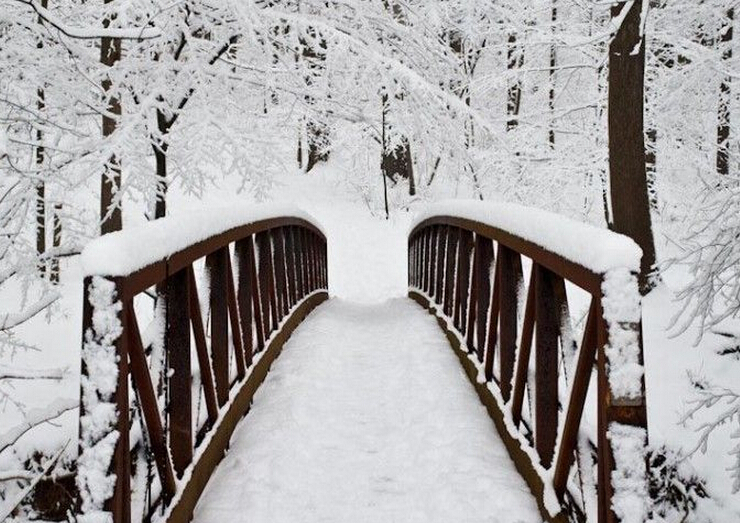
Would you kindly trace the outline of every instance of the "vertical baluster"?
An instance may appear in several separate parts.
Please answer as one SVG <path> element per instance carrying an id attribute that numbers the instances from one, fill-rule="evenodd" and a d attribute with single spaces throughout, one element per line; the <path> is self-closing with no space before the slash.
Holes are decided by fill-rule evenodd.
<path id="1" fill-rule="evenodd" d="M 286 271 L 284 240 L 284 229 L 281 227 L 274 229 L 275 261 L 276 288 L 278 300 L 278 317 L 281 319 L 287 315 L 289 310 L 288 294 Z"/>
<path id="2" fill-rule="evenodd" d="M 518 292 L 522 277 L 521 255 L 500 244 L 498 248 L 500 291 L 499 296 L 500 331 L 499 336 L 500 387 L 503 399 L 507 403 L 511 396 L 512 384 L 516 355 L 516 350 L 518 303 Z"/>
<path id="3" fill-rule="evenodd" d="M 247 367 L 251 365 L 254 351 L 253 340 L 254 336 L 253 331 L 253 294 L 255 290 L 253 287 L 253 278 L 254 266 L 253 249 L 251 243 L 251 236 L 235 242 L 235 251 L 237 263 L 237 274 L 238 281 L 237 294 L 237 298 L 242 337 L 242 343 L 244 354 L 245 364 Z M 258 306 L 260 300 L 256 299 L 254 303 Z"/>
<path id="4" fill-rule="evenodd" d="M 167 410 L 168 420 L 168 437 L 173 466 L 178 477 L 182 477 L 183 472 L 192 461 L 193 453 L 192 412 L 190 322 L 189 306 L 190 298 L 190 288 L 187 268 L 168 276 L 165 285 L 166 327 L 165 342 L 169 365 Z"/>
<path id="5" fill-rule="evenodd" d="M 323 286 L 328 292 L 328 242 L 326 239 L 323 243 Z"/>
<path id="6" fill-rule="evenodd" d="M 314 290 L 313 270 L 311 261 L 312 257 L 312 249 L 311 238 L 312 234 L 310 231 L 303 229 L 304 237 L 304 259 L 306 278 L 306 289 L 308 295 Z"/>
<path id="7" fill-rule="evenodd" d="M 427 280 L 425 289 L 426 295 L 433 299 L 434 291 L 436 285 L 436 263 L 437 257 L 436 253 L 437 247 L 437 226 L 430 226 L 428 229 L 428 233 L 429 253 L 427 259 Z"/>
<path id="8" fill-rule="evenodd" d="M 530 355 L 535 322 L 535 315 L 536 265 L 533 263 L 530 277 L 521 337 L 519 352 L 517 360 L 512 405 L 512 417 L 515 424 L 518 427 L 521 420 L 524 392 L 528 381 Z"/>
<path id="9" fill-rule="evenodd" d="M 481 250 L 479 246 L 479 235 L 474 234 L 471 236 L 472 250 L 472 256 L 470 280 L 470 288 L 467 313 L 467 326 L 465 330 L 466 345 L 469 353 L 477 352 L 475 343 L 476 325 L 480 279 Z"/>
<path id="10" fill-rule="evenodd" d="M 285 239 L 286 261 L 287 285 L 289 292 L 289 308 L 292 308 L 296 303 L 298 299 L 297 297 L 296 278 L 295 268 L 296 264 L 295 254 L 294 233 L 294 227 L 290 226 L 285 228 Z"/>
<path id="11" fill-rule="evenodd" d="M 499 298 L 500 288 L 500 264 L 497 258 L 494 263 L 495 265 L 493 280 L 493 289 L 490 301 L 490 307 L 487 325 L 486 348 L 485 354 L 484 373 L 486 381 L 490 381 L 494 378 L 493 367 L 496 349 L 498 344 L 498 331 L 499 309 L 500 302 Z"/>
<path id="12" fill-rule="evenodd" d="M 243 379 L 245 375 L 244 347 L 242 340 L 242 332 L 240 324 L 239 311 L 237 305 L 237 301 L 231 260 L 231 256 L 226 246 L 226 272 L 227 294 L 227 303 L 229 323 L 231 327 L 232 343 L 234 349 L 235 363 L 237 371 L 237 376 L 239 380 Z"/>
<path id="13" fill-rule="evenodd" d="M 536 264 L 535 276 L 536 292 L 536 319 L 535 422 L 535 443 L 542 465 L 547 467 L 551 465 L 557 436 L 558 416 L 558 353 L 559 313 L 556 309 L 555 293 L 554 289 L 556 276 L 546 268 Z"/>
<path id="14" fill-rule="evenodd" d="M 299 301 L 305 297 L 306 293 L 305 266 L 304 246 L 303 235 L 303 228 L 296 228 L 294 236 L 295 248 L 296 269 L 296 273 L 298 296 Z"/>
<path id="15" fill-rule="evenodd" d="M 260 303 L 260 307 L 262 315 L 263 336 L 262 343 L 262 347 L 270 335 L 271 329 L 270 315 L 271 311 L 270 301 L 271 285 L 270 269 L 271 265 L 270 257 L 271 256 L 267 231 L 263 231 L 255 234 L 255 240 L 257 251 L 258 266 L 259 270 L 258 274 Z"/>
<path id="16" fill-rule="evenodd" d="M 228 312 L 226 296 L 227 296 L 227 283 L 226 279 L 228 248 L 221 248 L 208 255 L 206 259 L 206 265 L 209 275 L 210 285 L 209 298 L 211 318 L 211 357 L 218 402 L 221 407 L 227 402 L 229 393 L 229 362 L 228 339 Z"/>
<path id="17" fill-rule="evenodd" d="M 607 410 L 609 389 L 607 371 L 607 363 L 605 348 L 608 341 L 608 332 L 605 320 L 603 318 L 603 310 L 599 296 L 597 307 L 597 458 L 597 476 L 596 480 L 598 485 L 598 523 L 605 523 L 610 521 L 610 503 L 612 495 L 611 472 L 613 467 L 611 451 L 607 433 L 609 423 Z"/>
<path id="18" fill-rule="evenodd" d="M 477 291 L 476 316 L 475 320 L 476 326 L 476 346 L 478 361 L 483 362 L 485 348 L 486 348 L 488 318 L 491 294 L 491 283 L 494 258 L 492 241 L 478 234 L 475 245 L 477 260 L 476 275 Z"/>
<path id="19" fill-rule="evenodd" d="M 267 278 L 268 282 L 268 299 L 270 311 L 271 325 L 271 332 L 276 331 L 280 320 L 278 313 L 278 305 L 275 268 L 274 229 L 269 229 L 266 235 L 266 258 L 268 266 Z"/>
<path id="20" fill-rule="evenodd" d="M 463 312 L 467 307 L 467 300 L 469 281 L 470 232 L 461 229 L 458 245 L 457 269 L 456 270 L 455 296 L 453 310 L 453 323 L 464 337 L 466 327 L 464 319 L 462 318 Z"/>
<path id="21" fill-rule="evenodd" d="M 453 313 L 453 308 L 456 277 L 456 268 L 458 251 L 458 247 L 460 231 L 458 227 L 448 227 L 447 232 L 447 244 L 446 251 L 444 292 L 443 311 L 447 317 L 452 317 Z"/>
<path id="22" fill-rule="evenodd" d="M 448 227 L 446 226 L 439 226 L 437 238 L 438 245 L 437 252 L 436 268 L 437 272 L 436 277 L 434 298 L 436 303 L 439 305 L 443 305 L 443 295 L 445 276 L 445 263 L 447 251 Z"/>

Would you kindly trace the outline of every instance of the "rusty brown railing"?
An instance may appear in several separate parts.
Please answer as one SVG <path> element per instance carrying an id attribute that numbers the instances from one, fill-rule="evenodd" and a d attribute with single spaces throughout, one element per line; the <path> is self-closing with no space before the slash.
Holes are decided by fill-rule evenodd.
<path id="1" fill-rule="evenodd" d="M 617 375 L 619 361 L 610 362 L 607 347 L 619 345 L 623 339 L 633 339 L 640 367 L 642 363 L 641 321 L 637 317 L 605 319 L 604 287 L 607 274 L 595 271 L 502 228 L 457 216 L 437 215 L 421 221 L 409 234 L 409 296 L 435 313 L 495 423 L 517 467 L 536 496 L 543 517 L 549 521 L 585 521 L 588 502 L 581 495 L 583 478 L 596 477 L 598 522 L 643 521 L 647 512 L 640 512 L 642 502 L 647 507 L 644 452 L 647 441 L 647 422 L 643 376 L 638 375 L 637 393 L 622 398 L 611 389 L 610 372 Z M 567 327 L 570 323 L 566 280 L 585 291 L 591 297 L 582 339 L 572 362 L 570 381 L 565 385 L 563 354 L 575 346 Z M 593 369 L 596 374 L 596 434 L 590 435 L 581 425 Z M 624 293 L 636 301 L 639 317 L 639 298 L 634 274 L 629 275 Z M 524 292 L 523 258 L 531 260 L 531 276 Z M 578 451 L 584 436 L 590 436 L 589 457 Z M 595 475 L 583 469 L 598 468 Z M 523 409 L 525 396 L 530 409 Z"/>
<path id="2" fill-rule="evenodd" d="M 81 416 L 78 479 L 82 500 L 80 521 L 93 520 L 101 516 L 116 523 L 153 520 L 187 522 L 210 475 L 224 453 L 236 424 L 247 411 L 253 395 L 290 333 L 314 307 L 327 298 L 327 261 L 326 238 L 314 225 L 302 218 L 282 217 L 243 224 L 200 241 L 123 276 L 98 275 L 86 277 L 84 285 Z M 134 307 L 135 297 L 157 292 L 157 313 L 162 329 L 160 340 L 145 344 Z M 194 264 L 205 257 L 205 266 L 206 298 L 201 302 Z M 158 353 L 164 356 L 162 380 L 152 373 Z M 110 251 L 111 258 L 122 254 Z M 198 414 L 202 402 L 204 415 Z"/>

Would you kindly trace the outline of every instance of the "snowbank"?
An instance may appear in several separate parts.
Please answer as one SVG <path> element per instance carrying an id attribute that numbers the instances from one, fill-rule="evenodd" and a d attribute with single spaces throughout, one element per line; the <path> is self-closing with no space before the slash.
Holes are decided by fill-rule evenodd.
<path id="1" fill-rule="evenodd" d="M 311 216 L 295 206 L 280 204 L 253 204 L 246 206 L 206 209 L 185 214 L 178 214 L 150 222 L 143 225 L 108 234 L 91 241 L 84 249 L 81 258 L 84 275 L 124 276 L 165 258 L 193 244 L 234 228 L 258 221 L 283 217 L 293 217 L 308 221 L 318 229 L 323 230 Z"/>
<path id="2" fill-rule="evenodd" d="M 416 216 L 411 225 L 411 230 L 425 220 L 436 216 L 447 215 L 471 220 L 504 230 L 536 244 L 596 273 L 605 273 L 613 269 L 620 268 L 635 271 L 639 270 L 642 251 L 633 240 L 620 234 L 541 209 L 508 203 L 485 202 L 476 200 L 449 200 L 428 205 Z"/>

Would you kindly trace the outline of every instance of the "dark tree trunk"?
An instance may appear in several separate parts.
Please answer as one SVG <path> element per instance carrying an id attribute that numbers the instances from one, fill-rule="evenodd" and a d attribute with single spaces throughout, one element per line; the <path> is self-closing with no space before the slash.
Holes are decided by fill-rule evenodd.
<path id="1" fill-rule="evenodd" d="M 658 204 L 656 180 L 657 170 L 657 159 L 656 155 L 657 139 L 657 131 L 654 126 L 650 126 L 645 133 L 646 141 L 646 174 L 649 200 L 651 211 L 658 211 Z"/>
<path id="2" fill-rule="evenodd" d="M 556 56 L 556 48 L 554 39 L 555 33 L 555 24 L 557 20 L 557 7 L 556 0 L 552 0 L 551 13 L 551 17 L 553 41 L 550 47 L 550 59 L 549 82 L 549 99 L 550 123 L 548 135 L 548 141 L 551 150 L 554 150 L 555 146 L 554 116 L 555 104 L 555 78 Z"/>
<path id="3" fill-rule="evenodd" d="M 61 242 L 62 228 L 60 216 L 62 211 L 62 204 L 59 203 L 54 204 L 52 219 L 53 221 L 53 230 L 52 245 L 54 249 L 60 248 Z M 59 283 L 60 275 L 59 258 L 55 256 L 51 259 L 50 266 L 50 281 L 55 284 Z"/>
<path id="4" fill-rule="evenodd" d="M 36 244 L 37 254 L 40 256 L 46 252 L 46 201 L 44 176 L 42 171 L 45 163 L 45 150 L 42 144 L 44 138 L 43 131 L 39 128 L 36 129 L 36 138 L 37 144 L 35 154 L 36 167 L 37 167 L 39 180 L 36 185 L 36 203 L 35 207 L 36 217 Z M 45 89 L 40 87 L 37 91 L 37 110 L 41 115 L 45 108 Z M 44 277 L 46 270 L 46 263 L 38 263 L 39 276 Z M 42 40 L 38 40 L 37 49 L 43 49 L 44 45 Z M 41 0 L 41 6 L 45 9 L 48 5 L 48 0 Z M 40 17 L 38 23 L 43 23 Z"/>
<path id="5" fill-rule="evenodd" d="M 729 155 L 730 121 L 731 78 L 727 76 L 722 79 L 719 92 L 717 135 L 717 150 L 716 165 L 718 174 L 725 176 L 729 174 Z M 726 13 L 725 26 L 719 40 L 724 49 L 723 54 L 723 61 L 728 62 L 732 57 L 733 24 L 734 20 L 734 8 L 729 8 Z"/>
<path id="6" fill-rule="evenodd" d="M 155 219 L 163 218 L 166 214 L 166 200 L 168 188 L 167 173 L 167 156 L 168 146 L 167 137 L 171 125 L 163 112 L 157 109 L 157 122 L 159 133 L 159 138 L 152 143 L 155 158 L 156 172 L 156 184 Z"/>
<path id="7" fill-rule="evenodd" d="M 507 96 L 507 131 L 517 127 L 520 108 L 522 85 L 519 78 L 509 84 Z M 507 58 L 507 68 L 510 74 L 523 66 L 523 54 L 517 48 L 517 39 L 516 34 L 512 32 L 508 35 Z"/>
<path id="8" fill-rule="evenodd" d="M 644 87 L 645 43 L 640 34 L 640 18 L 643 0 L 636 0 L 610 45 L 609 54 L 609 73 L 608 118 L 610 181 L 613 223 L 614 231 L 630 236 L 643 250 L 639 280 L 641 293 L 646 294 L 651 288 L 650 275 L 655 263 L 655 248 L 651 221 L 646 172 L 643 112 L 644 108 Z M 627 2 L 620 2 L 612 8 L 612 16 L 617 17 Z"/>
<path id="9" fill-rule="evenodd" d="M 101 228 L 101 235 L 122 229 L 122 221 L 121 202 L 114 202 L 121 185 L 121 167 L 118 159 L 113 153 L 108 160 L 101 178 L 100 208 Z M 102 118 L 102 133 L 104 137 L 110 136 L 115 132 L 117 125 L 117 117 L 121 115 L 121 104 L 116 94 L 110 92 L 112 85 L 110 77 L 106 77 L 102 82 L 102 88 L 107 99 L 107 111 Z M 101 55 L 100 62 L 104 65 L 110 67 L 120 60 L 121 54 L 121 40 L 117 38 L 103 37 L 101 41 Z M 110 18 L 103 21 L 104 27 L 108 27 L 110 23 Z M 114 0 L 105 0 L 105 5 L 110 3 Z"/>
<path id="10" fill-rule="evenodd" d="M 402 178 L 409 181 L 409 194 L 415 196 L 416 192 L 413 169 L 413 160 L 411 152 L 409 140 L 403 135 L 400 143 L 392 149 L 388 147 L 385 138 L 383 141 L 381 155 L 381 168 L 384 175 L 395 182 Z M 383 136 L 387 136 L 388 95 L 384 92 L 382 95 L 382 105 L 383 115 L 382 122 L 383 128 L 382 130 Z"/>

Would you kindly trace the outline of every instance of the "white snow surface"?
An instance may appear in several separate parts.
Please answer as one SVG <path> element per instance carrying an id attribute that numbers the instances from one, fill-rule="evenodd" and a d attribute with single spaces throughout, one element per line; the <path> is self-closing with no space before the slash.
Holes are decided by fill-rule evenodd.
<path id="1" fill-rule="evenodd" d="M 357 304 L 335 298 L 319 307 L 296 330 L 257 393 L 251 411 L 236 430 L 228 454 L 211 479 L 194 513 L 195 523 L 248 522 L 393 522 L 542 522 L 529 489 L 515 469 L 490 420 L 434 318 L 408 298 L 397 298 L 378 304 Z"/>
<path id="2" fill-rule="evenodd" d="M 291 217 L 304 219 L 322 231 L 320 225 L 310 215 L 294 205 L 271 203 L 267 204 L 250 204 L 217 208 L 204 208 L 180 213 L 102 236 L 90 242 L 83 251 L 81 258 L 84 275 L 124 276 L 165 258 L 193 244 L 234 228 L 258 221 L 282 217 Z"/>
<path id="3" fill-rule="evenodd" d="M 560 215 L 546 210 L 510 203 L 491 202 L 475 200 L 446 200 L 424 206 L 411 223 L 410 231 L 426 219 L 442 215 L 454 216 L 479 222 L 504 230 L 536 244 L 596 273 L 604 273 L 612 269 L 625 268 L 631 271 L 639 271 L 642 254 L 640 247 L 631 239 L 623 235 Z"/>

